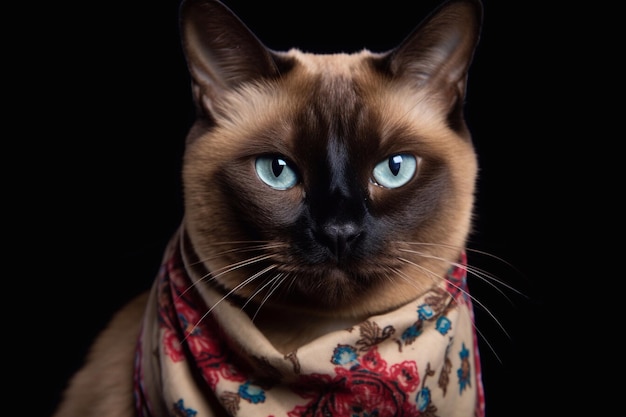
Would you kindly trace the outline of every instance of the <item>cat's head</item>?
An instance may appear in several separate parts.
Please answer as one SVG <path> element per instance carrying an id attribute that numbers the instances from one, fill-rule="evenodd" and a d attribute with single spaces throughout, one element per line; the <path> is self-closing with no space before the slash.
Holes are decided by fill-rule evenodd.
<path id="1" fill-rule="evenodd" d="M 479 37 L 482 11 L 479 0 L 450 0 L 423 21 L 398 47 L 380 54 L 365 50 L 354 54 L 315 55 L 296 50 L 280 52 L 267 49 L 229 9 L 216 0 L 185 0 L 181 7 L 181 32 L 198 116 L 188 135 L 183 172 L 185 211 L 184 227 L 201 267 L 226 292 L 234 290 L 230 297 L 277 305 L 289 305 L 332 314 L 362 315 L 384 311 L 409 301 L 441 281 L 451 264 L 457 261 L 470 232 L 477 170 L 476 157 L 463 113 L 468 69 Z"/>

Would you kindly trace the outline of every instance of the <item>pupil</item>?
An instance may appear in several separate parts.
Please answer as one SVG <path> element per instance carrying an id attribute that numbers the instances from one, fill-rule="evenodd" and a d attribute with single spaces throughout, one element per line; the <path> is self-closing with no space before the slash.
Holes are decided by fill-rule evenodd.
<path id="1" fill-rule="evenodd" d="M 272 160 L 272 170 L 273 174 L 277 177 L 279 177 L 283 170 L 286 163 L 283 159 L 276 158 Z"/>
<path id="2" fill-rule="evenodd" d="M 398 155 L 394 156 L 389 158 L 389 168 L 393 175 L 397 176 L 401 167 L 402 160 L 402 156 Z"/>

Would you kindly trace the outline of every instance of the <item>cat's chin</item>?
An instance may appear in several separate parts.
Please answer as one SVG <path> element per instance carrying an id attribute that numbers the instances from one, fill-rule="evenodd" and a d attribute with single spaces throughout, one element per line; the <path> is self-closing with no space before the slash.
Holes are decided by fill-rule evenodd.
<path id="1" fill-rule="evenodd" d="M 304 273 L 298 274 L 296 279 L 290 284 L 284 292 L 279 291 L 266 302 L 275 306 L 288 307 L 292 309 L 298 309 L 322 315 L 347 315 L 354 316 L 355 310 L 357 315 L 362 315 L 367 308 L 368 300 L 377 295 L 381 277 L 352 274 L 338 268 L 329 268 L 313 273 Z"/>
<path id="2" fill-rule="evenodd" d="M 334 268 L 326 271 L 315 278 L 318 282 L 314 289 L 313 299 L 320 305 L 336 308 L 358 300 L 360 294 L 367 290 L 367 282 L 371 281 L 362 277 L 356 277 L 347 273 L 340 269 Z"/>

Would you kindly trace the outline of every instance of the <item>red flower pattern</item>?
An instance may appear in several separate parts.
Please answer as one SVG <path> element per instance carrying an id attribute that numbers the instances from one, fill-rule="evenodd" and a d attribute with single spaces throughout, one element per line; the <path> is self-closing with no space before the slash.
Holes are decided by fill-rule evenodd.
<path id="1" fill-rule="evenodd" d="M 362 363 L 349 369 L 341 367 L 335 367 L 335 376 L 316 374 L 302 376 L 293 389 L 303 397 L 311 400 L 305 405 L 297 406 L 288 413 L 288 417 L 320 417 L 332 415 L 334 417 L 351 417 L 363 415 L 375 415 L 379 417 L 411 417 L 419 414 L 415 404 L 409 401 L 408 394 L 418 388 L 420 379 L 415 362 L 407 361 L 394 365 L 388 371 L 386 363 L 379 355 L 377 348 L 373 348 L 362 359 Z"/>
<path id="2" fill-rule="evenodd" d="M 165 352 L 172 361 L 179 362 L 186 358 L 183 346 L 186 345 L 192 361 L 200 368 L 204 378 L 211 388 L 215 389 L 221 378 L 239 382 L 245 381 L 246 377 L 231 363 L 229 350 L 220 337 L 215 337 L 221 333 L 219 328 L 211 316 L 203 317 L 199 313 L 202 309 L 196 308 L 203 303 L 194 291 L 187 291 L 190 284 L 180 272 L 175 258 L 168 263 L 169 283 L 173 301 L 166 297 L 160 298 L 159 315 L 164 332 L 163 336 L 164 340 Z M 185 335 L 184 340 L 180 340 L 181 334 Z"/>
<path id="3" fill-rule="evenodd" d="M 467 264 L 467 256 L 465 252 L 463 252 L 457 264 L 452 266 L 447 275 L 446 286 L 446 291 L 458 302 L 464 301 L 467 302 L 469 292 L 467 285 L 467 270 L 465 265 Z M 458 295 L 462 292 L 461 296 Z"/>

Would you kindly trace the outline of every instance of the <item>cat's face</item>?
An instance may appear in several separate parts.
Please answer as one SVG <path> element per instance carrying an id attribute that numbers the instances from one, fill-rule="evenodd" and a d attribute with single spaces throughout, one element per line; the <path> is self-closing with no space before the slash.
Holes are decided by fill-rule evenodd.
<path id="1" fill-rule="evenodd" d="M 385 311 L 414 298 L 442 280 L 451 263 L 456 262 L 470 231 L 477 162 L 462 113 L 467 70 L 478 35 L 480 8 L 476 2 L 455 2 L 439 10 L 392 52 L 377 54 L 366 51 L 357 54 L 315 55 L 293 50 L 283 54 L 267 50 L 221 3 L 195 0 L 182 4 L 182 30 L 199 116 L 190 132 L 184 162 L 185 228 L 203 271 L 211 271 L 212 281 L 235 297 L 269 305 L 284 305 L 333 314 L 361 315 Z"/>

